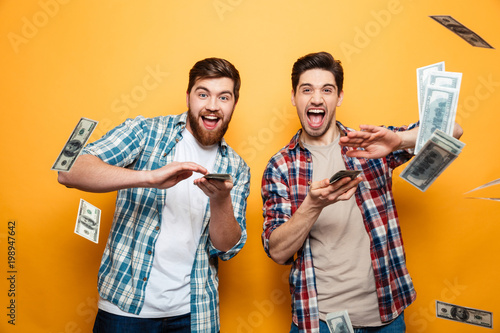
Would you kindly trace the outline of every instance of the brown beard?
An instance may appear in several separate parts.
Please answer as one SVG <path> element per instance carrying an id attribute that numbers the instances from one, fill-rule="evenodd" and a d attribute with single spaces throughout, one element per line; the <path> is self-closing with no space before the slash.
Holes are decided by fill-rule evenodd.
<path id="1" fill-rule="evenodd" d="M 230 120 L 226 122 L 222 119 L 219 121 L 222 121 L 222 126 L 218 129 L 214 131 L 208 131 L 199 124 L 198 119 L 194 116 L 192 111 L 188 108 L 188 121 L 193 133 L 192 133 L 195 138 L 201 145 L 206 146 L 210 146 L 215 144 L 221 141 L 227 130 Z"/>

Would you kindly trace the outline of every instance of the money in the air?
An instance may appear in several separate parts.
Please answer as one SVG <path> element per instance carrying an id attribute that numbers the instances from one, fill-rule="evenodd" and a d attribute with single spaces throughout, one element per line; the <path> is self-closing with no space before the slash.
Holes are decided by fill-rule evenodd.
<path id="1" fill-rule="evenodd" d="M 82 199 L 80 199 L 79 209 L 74 232 L 79 235 L 95 243 L 98 243 L 100 226 L 101 210 L 89 203 Z"/>
<path id="2" fill-rule="evenodd" d="M 77 125 L 74 129 L 70 137 L 67 141 L 51 169 L 52 170 L 67 172 L 69 171 L 78 157 L 81 151 L 91 135 L 95 128 L 98 122 L 87 118 L 82 117 L 79 121 Z"/>
<path id="3" fill-rule="evenodd" d="M 453 161 L 457 158 L 465 144 L 453 137 L 439 130 L 436 130 L 422 148 L 418 155 L 415 156 L 401 173 L 400 177 L 419 189 L 424 193 L 430 186 Z"/>
<path id="4" fill-rule="evenodd" d="M 490 48 L 493 49 L 493 47 L 477 34 L 473 31 L 466 27 L 451 16 L 443 15 L 435 15 L 430 17 L 466 41 L 473 46 L 476 47 Z"/>
<path id="5" fill-rule="evenodd" d="M 483 327 L 488 328 L 493 328 L 493 316 L 492 312 L 475 309 L 451 304 L 439 301 L 436 301 L 436 316 L 439 318 L 446 319 L 454 321 Z"/>
<path id="6" fill-rule="evenodd" d="M 425 98 L 425 92 L 428 80 L 429 73 L 438 71 L 441 72 L 445 71 L 445 63 L 446 62 L 442 61 L 437 63 L 418 68 L 417 69 L 417 85 L 418 99 L 419 115 L 421 116 L 422 113 L 421 110 L 423 106 L 424 96 Z"/>

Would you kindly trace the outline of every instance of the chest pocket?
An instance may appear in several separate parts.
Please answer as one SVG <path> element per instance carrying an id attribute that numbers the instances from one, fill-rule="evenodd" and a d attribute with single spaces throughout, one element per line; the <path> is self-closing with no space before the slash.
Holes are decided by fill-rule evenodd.
<path id="1" fill-rule="evenodd" d="M 362 181 L 359 186 L 366 189 L 373 190 L 382 189 L 386 188 L 390 180 L 392 171 L 391 171 L 386 162 L 385 157 L 381 159 L 353 159 L 352 162 L 354 166 L 354 169 L 363 171 L 361 176 L 363 180 Z"/>

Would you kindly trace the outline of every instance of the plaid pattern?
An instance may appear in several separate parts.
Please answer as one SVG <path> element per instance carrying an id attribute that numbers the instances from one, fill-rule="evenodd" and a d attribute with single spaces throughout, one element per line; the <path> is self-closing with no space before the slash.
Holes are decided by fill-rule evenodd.
<path id="1" fill-rule="evenodd" d="M 412 151 L 398 150 L 381 159 L 361 159 L 346 157 L 346 151 L 353 148 L 342 147 L 342 154 L 347 170 L 362 170 L 363 181 L 359 185 L 355 195 L 356 201 L 361 210 L 366 229 L 371 243 L 371 255 L 379 303 L 380 314 L 382 322 L 388 322 L 396 318 L 416 297 L 412 281 L 406 267 L 405 255 L 397 213 L 392 193 L 392 170 L 407 161 L 413 156 Z M 301 146 L 299 140 L 301 130 L 299 130 L 289 143 L 271 158 L 264 172 L 262 183 L 263 211 L 264 219 L 262 239 L 265 250 L 269 257 L 269 239 L 272 232 L 292 216 L 308 194 L 309 184 L 312 180 L 312 158 L 310 152 Z M 308 237 L 302 247 L 297 253 L 296 258 L 290 258 L 287 263 L 292 265 L 289 278 L 292 301 L 292 312 L 293 320 L 298 326 L 300 332 L 319 333 L 319 314 L 313 262 L 309 239 Z M 393 131 L 402 131 L 414 128 L 417 124 L 402 127 L 387 127 Z M 352 130 L 337 122 L 343 135 Z"/>
<path id="2" fill-rule="evenodd" d="M 104 251 L 98 276 L 98 285 L 100 296 L 111 302 L 124 311 L 139 315 L 144 302 L 146 284 L 152 267 L 155 244 L 161 226 L 162 212 L 166 194 L 166 190 L 151 188 L 131 188 L 118 191 L 114 218 L 107 244 Z M 219 332 L 219 317 L 218 280 L 217 272 L 218 259 L 227 260 L 236 255 L 242 248 L 247 239 L 246 226 L 246 201 L 249 194 L 250 170 L 241 157 L 222 140 L 219 147 L 213 172 L 232 174 L 234 186 L 231 192 L 232 203 L 235 216 L 242 230 L 241 238 L 233 248 L 226 252 L 220 252 L 210 243 L 208 227 L 210 216 L 209 203 L 206 207 L 201 238 L 197 249 L 191 275 L 191 332 Z M 98 156 L 106 163 L 135 170 L 155 170 L 173 161 L 176 143 L 182 139 L 181 131 L 185 128 L 187 112 L 179 115 L 150 118 L 139 117 L 127 120 L 97 141 L 88 145 L 82 153 Z"/>

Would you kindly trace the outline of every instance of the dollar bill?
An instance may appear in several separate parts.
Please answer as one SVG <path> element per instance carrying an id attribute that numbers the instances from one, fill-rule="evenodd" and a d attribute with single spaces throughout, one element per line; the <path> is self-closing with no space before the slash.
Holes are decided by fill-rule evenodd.
<path id="1" fill-rule="evenodd" d="M 329 313 L 328 313 L 326 317 L 326 321 L 329 329 L 331 333 L 355 333 L 351 323 L 347 310 L 342 311 Z"/>
<path id="2" fill-rule="evenodd" d="M 454 125 L 455 121 L 457 108 L 459 91 L 451 88 L 427 85 L 422 112 L 420 119 L 420 124 L 415 149 L 415 154 L 418 154 L 420 150 L 437 128 L 449 135 L 453 134 Z"/>
<path id="3" fill-rule="evenodd" d="M 459 22 L 451 16 L 441 15 L 430 16 L 430 17 L 466 41 L 473 46 L 476 47 L 490 48 L 493 49 L 493 47 L 482 38 L 474 32 Z"/>
<path id="4" fill-rule="evenodd" d="M 426 80 L 425 85 L 426 87 L 430 85 L 435 86 L 450 88 L 460 90 L 462 77 L 462 73 L 442 71 L 430 71 L 426 76 Z"/>
<path id="5" fill-rule="evenodd" d="M 491 186 L 495 185 L 500 184 L 500 179 L 495 179 L 497 180 L 492 181 L 480 186 L 473 189 L 469 191 L 464 193 L 465 194 L 481 189 Z"/>
<path id="6" fill-rule="evenodd" d="M 73 131 L 56 160 L 54 164 L 51 169 L 52 170 L 67 172 L 70 170 L 80 153 L 86 143 L 94 130 L 98 122 L 87 118 L 82 117 Z"/>
<path id="7" fill-rule="evenodd" d="M 489 328 L 493 328 L 493 316 L 492 312 L 486 311 L 465 307 L 455 305 L 439 301 L 436 301 L 436 317 L 469 324 Z"/>
<path id="8" fill-rule="evenodd" d="M 465 199 L 474 199 L 487 200 L 496 201 L 500 201 L 500 198 L 496 198 L 490 197 L 491 198 L 485 197 L 468 197 Z"/>
<path id="9" fill-rule="evenodd" d="M 426 143 L 417 156 L 412 159 L 405 169 L 401 172 L 400 177 L 424 192 L 430 187 L 430 186 L 453 161 L 457 158 L 465 144 L 441 131 L 437 129 Z"/>
<path id="10" fill-rule="evenodd" d="M 79 209 L 74 232 L 79 235 L 95 243 L 98 243 L 100 226 L 101 210 L 89 203 L 82 199 L 80 199 Z"/>
<path id="11" fill-rule="evenodd" d="M 445 62 L 444 61 L 423 67 L 417 68 L 417 81 L 418 101 L 419 113 L 421 116 L 421 108 L 423 107 L 423 103 L 425 95 L 425 89 L 427 85 L 427 80 L 429 73 L 439 71 L 445 71 Z"/>
<path id="12" fill-rule="evenodd" d="M 204 178 L 208 179 L 221 180 L 219 181 L 231 180 L 231 175 L 229 174 L 223 174 L 209 173 L 204 176 Z"/>

